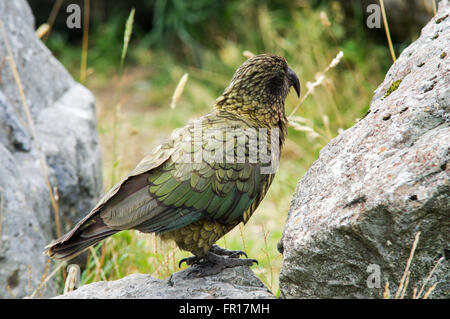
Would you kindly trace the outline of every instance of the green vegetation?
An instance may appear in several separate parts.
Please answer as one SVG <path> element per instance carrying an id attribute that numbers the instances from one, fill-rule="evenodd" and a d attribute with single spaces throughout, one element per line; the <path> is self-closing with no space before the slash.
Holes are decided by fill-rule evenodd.
<path id="1" fill-rule="evenodd" d="M 121 56 L 126 15 L 116 15 L 106 25 L 92 25 L 88 53 L 86 86 L 96 95 L 98 128 L 103 154 L 104 187 L 106 192 L 113 184 L 113 179 L 125 177 L 138 162 L 176 128 L 184 125 L 187 121 L 207 112 L 229 82 L 236 68 L 245 61 L 244 50 L 255 54 L 271 52 L 284 56 L 300 78 L 303 98 L 308 91 L 308 96 L 290 118 L 291 123 L 279 170 L 268 194 L 246 226 L 240 226 L 217 243 L 225 248 L 245 250 L 250 258 L 257 258 L 260 264 L 252 268 L 260 279 L 276 294 L 278 290 L 278 276 L 282 263 L 282 255 L 275 248 L 281 237 L 291 198 L 298 181 L 318 156 L 321 148 L 342 131 L 350 127 L 367 112 L 373 91 L 382 80 L 387 69 L 392 62 L 387 47 L 370 41 L 365 34 L 363 20 L 347 22 L 342 9 L 336 1 L 328 6 L 313 8 L 303 1 L 283 1 L 279 0 L 250 5 L 241 1 L 198 1 L 194 2 L 172 1 L 166 7 L 163 1 L 156 1 L 153 32 L 146 34 L 135 24 L 121 78 L 118 73 Z M 114 280 L 132 273 L 148 273 L 161 279 L 178 270 L 177 260 L 190 254 L 180 251 L 170 243 L 164 243 L 155 236 L 125 231 L 110 237 L 90 252 L 86 268 L 82 274 L 82 284 L 98 280 Z M 46 43 L 56 56 L 77 78 L 80 64 L 81 46 L 68 44 L 63 34 L 53 32 Z M 173 92 L 184 73 L 190 75 L 174 110 L 170 106 Z M 299 103 L 294 92 L 286 99 L 286 111 L 289 116 Z M 344 54 L 339 64 L 323 73 L 341 50 Z"/>
<path id="2" fill-rule="evenodd" d="M 402 81 L 401 79 L 394 81 L 390 86 L 386 92 L 384 96 L 384 98 L 385 98 L 390 95 L 390 94 L 396 90 L 397 90 L 400 85 Z"/>

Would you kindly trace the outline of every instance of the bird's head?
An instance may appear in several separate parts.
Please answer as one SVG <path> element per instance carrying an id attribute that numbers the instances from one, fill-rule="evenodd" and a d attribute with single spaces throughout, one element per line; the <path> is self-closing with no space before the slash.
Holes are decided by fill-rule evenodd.
<path id="1" fill-rule="evenodd" d="M 268 119 L 272 116 L 272 120 L 279 120 L 279 116 L 284 116 L 284 102 L 291 86 L 294 88 L 298 96 L 300 96 L 300 85 L 298 77 L 295 73 L 288 65 L 284 58 L 271 54 L 260 54 L 249 59 L 240 66 L 235 73 L 230 83 L 221 96 L 216 100 L 216 108 L 222 109 L 228 111 L 259 118 L 263 117 Z"/>

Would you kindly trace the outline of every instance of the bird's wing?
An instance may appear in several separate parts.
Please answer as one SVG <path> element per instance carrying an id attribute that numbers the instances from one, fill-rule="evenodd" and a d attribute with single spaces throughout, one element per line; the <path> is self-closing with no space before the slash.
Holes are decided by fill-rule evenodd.
<path id="1" fill-rule="evenodd" d="M 147 178 L 152 170 L 160 165 L 169 159 L 171 155 L 175 150 L 173 147 L 173 140 L 168 140 L 170 141 L 157 147 L 150 155 L 146 156 L 128 176 L 116 184 L 105 194 L 91 211 L 89 214 L 88 214 L 74 226 L 72 230 L 54 241 L 54 243 L 63 243 L 70 239 L 74 234 L 86 229 L 94 224 L 103 224 L 98 222 L 98 214 L 101 212 L 105 205 L 118 200 L 127 198 L 144 187 L 148 186 Z"/>
<path id="2" fill-rule="evenodd" d="M 155 162 L 154 157 L 142 161 L 129 177 L 112 190 L 99 204 L 100 216 L 105 224 L 114 229 L 136 229 L 146 232 L 165 232 L 183 227 L 202 218 L 226 223 L 243 220 L 243 215 L 255 201 L 261 201 L 258 196 L 271 177 L 267 174 L 261 174 L 261 164 L 256 161 L 250 162 L 248 154 L 252 144 L 244 138 L 249 133 L 243 128 L 245 123 L 239 121 L 232 123 L 226 118 L 214 116 L 205 116 L 197 128 L 195 123 L 182 130 L 180 136 L 171 139 L 164 155 Z M 227 155 L 235 155 L 242 146 L 245 154 L 238 164 L 235 159 L 228 163 L 222 160 Z M 204 136 L 196 136 L 199 127 Z M 233 133 L 227 134 L 223 132 L 232 129 Z"/>

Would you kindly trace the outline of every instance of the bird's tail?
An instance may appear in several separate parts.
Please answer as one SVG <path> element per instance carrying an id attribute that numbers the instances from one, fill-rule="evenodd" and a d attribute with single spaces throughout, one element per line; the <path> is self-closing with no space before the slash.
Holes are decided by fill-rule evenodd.
<path id="1" fill-rule="evenodd" d="M 119 231 L 112 229 L 103 223 L 99 216 L 95 216 L 82 221 L 78 224 L 69 232 L 45 247 L 44 253 L 54 259 L 67 260 L 72 258 L 81 253 L 89 247 L 110 236 Z"/>

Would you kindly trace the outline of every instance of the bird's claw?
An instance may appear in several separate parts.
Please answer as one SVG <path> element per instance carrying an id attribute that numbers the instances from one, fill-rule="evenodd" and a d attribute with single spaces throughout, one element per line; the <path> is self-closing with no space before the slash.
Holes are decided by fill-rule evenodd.
<path id="1" fill-rule="evenodd" d="M 191 257 L 187 257 L 180 260 L 178 265 L 180 269 L 184 261 L 188 266 L 190 266 L 196 264 L 198 264 L 200 262 L 201 258 L 196 256 L 189 256 Z"/>
<path id="2" fill-rule="evenodd" d="M 238 258 L 242 256 L 245 256 L 245 258 L 248 258 L 248 255 L 243 251 L 237 251 L 232 254 L 228 256 L 231 258 Z"/>
<path id="3" fill-rule="evenodd" d="M 244 256 L 247 258 L 248 258 L 247 254 L 243 251 L 239 250 L 229 250 L 221 247 L 217 245 L 213 245 L 210 249 L 210 253 L 211 252 L 217 255 L 223 256 L 227 256 L 231 258 L 238 258 L 242 256 Z"/>
<path id="4" fill-rule="evenodd" d="M 244 251 L 235 251 L 224 249 L 216 245 L 214 245 L 207 254 L 200 257 L 196 256 L 193 256 L 181 259 L 179 263 L 180 268 L 184 261 L 190 267 L 187 273 L 188 277 L 194 276 L 199 277 L 209 276 L 217 274 L 226 268 L 232 268 L 242 266 L 246 266 L 250 267 L 254 264 L 260 265 L 256 259 L 249 259 Z M 245 256 L 245 259 L 240 259 L 241 256 Z"/>

